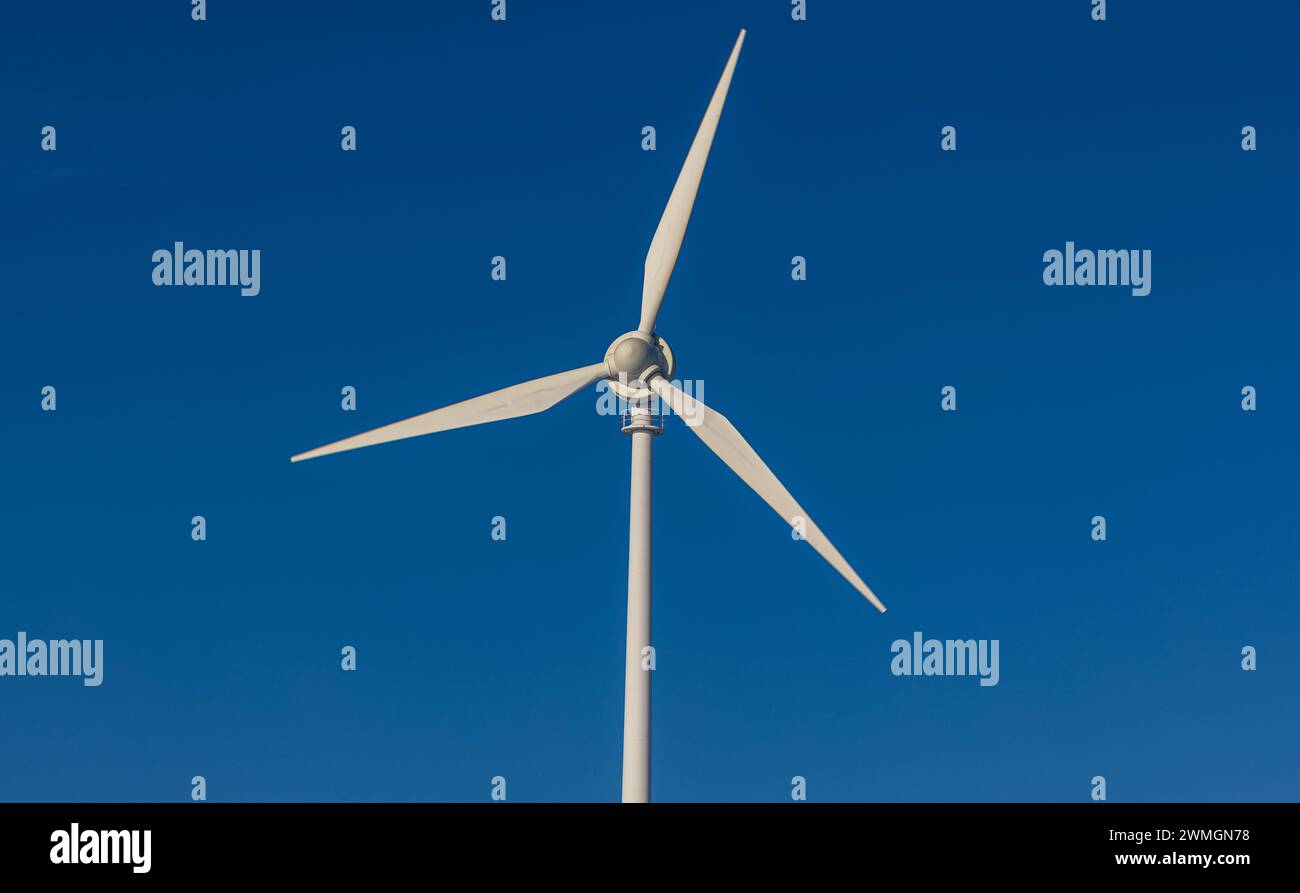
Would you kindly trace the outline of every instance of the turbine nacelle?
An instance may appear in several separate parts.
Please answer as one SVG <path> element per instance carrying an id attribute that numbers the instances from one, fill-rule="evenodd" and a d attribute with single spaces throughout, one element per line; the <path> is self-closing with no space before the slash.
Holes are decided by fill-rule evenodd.
<path id="1" fill-rule="evenodd" d="M 666 341 L 656 334 L 649 334 L 639 331 L 631 331 L 621 336 L 610 345 L 605 356 L 605 364 L 612 390 L 619 396 L 630 401 L 648 398 L 650 394 L 648 383 L 656 374 L 671 379 L 675 370 L 674 356 Z"/>

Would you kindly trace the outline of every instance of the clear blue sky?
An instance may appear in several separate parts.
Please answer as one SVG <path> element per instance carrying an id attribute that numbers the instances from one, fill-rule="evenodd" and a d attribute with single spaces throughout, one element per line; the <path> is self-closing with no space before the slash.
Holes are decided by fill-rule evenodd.
<path id="1" fill-rule="evenodd" d="M 492 776 L 506 775 L 510 800 L 617 800 L 621 746 L 629 442 L 586 392 L 546 414 L 290 466 L 291 453 L 508 384 L 597 361 L 611 340 L 637 323 L 643 255 L 737 29 L 750 30 L 659 326 L 706 399 L 730 417 L 891 609 L 879 616 L 679 423 L 656 442 L 654 796 L 661 800 L 788 800 L 791 775 L 806 776 L 810 800 L 1085 800 L 1098 773 L 1114 800 L 1296 800 L 1298 600 L 1296 306 L 1296 10 L 1290 5 L 1112 1 L 1107 23 L 1090 21 L 1087 2 L 810 3 L 808 22 L 791 22 L 786 2 L 509 2 L 507 23 L 490 22 L 488 2 L 267 4 L 213 1 L 202 25 L 173 2 L 21 4 L 0 31 L 0 419 L 0 637 L 103 638 L 105 682 L 0 677 L 0 800 L 187 800 L 191 776 L 205 775 L 211 800 L 486 800 Z M 151 254 L 179 240 L 194 248 L 260 248 L 263 291 L 153 287 Z M 925 636 L 1000 640 L 1001 684 L 890 675 L 891 641 Z M 1153 290 L 1044 287 L 1042 253 L 1065 244 L 1153 250 Z M 358 127 L 358 152 L 339 151 L 342 125 Z M 958 388 L 957 413 L 939 411 L 942 386 Z M 341 646 L 358 648 L 358 672 L 339 669 Z M 945 124 L 958 127 L 958 152 L 938 149 Z M 358 388 L 359 411 L 340 411 L 342 386 Z M 508 281 L 488 278 L 493 255 L 508 257 Z M 40 411 L 42 386 L 58 387 L 58 411 Z M 58 127 L 57 152 L 39 150 L 44 124 Z M 1258 127 L 1259 151 L 1240 150 L 1244 124 Z M 794 254 L 809 258 L 806 283 L 788 276 Z M 640 150 L 643 125 L 657 127 L 658 152 Z M 190 518 L 207 517 L 208 541 L 191 541 Z M 1108 518 L 1107 542 L 1090 540 L 1092 516 Z M 1242 646 L 1258 648 L 1258 671 L 1241 671 Z M 1239 409 L 1245 385 L 1258 388 L 1258 412 Z M 507 517 L 507 542 L 489 539 L 494 515 Z"/>

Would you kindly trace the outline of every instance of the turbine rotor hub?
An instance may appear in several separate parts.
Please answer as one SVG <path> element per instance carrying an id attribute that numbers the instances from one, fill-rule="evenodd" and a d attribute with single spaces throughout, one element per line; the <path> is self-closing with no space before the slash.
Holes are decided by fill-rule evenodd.
<path id="1" fill-rule="evenodd" d="M 649 394 L 648 381 L 658 373 L 671 380 L 675 368 L 674 356 L 666 341 L 657 335 L 648 335 L 638 330 L 622 335 L 611 344 L 605 356 L 605 360 L 608 376 L 616 393 L 628 400 L 643 398 Z"/>

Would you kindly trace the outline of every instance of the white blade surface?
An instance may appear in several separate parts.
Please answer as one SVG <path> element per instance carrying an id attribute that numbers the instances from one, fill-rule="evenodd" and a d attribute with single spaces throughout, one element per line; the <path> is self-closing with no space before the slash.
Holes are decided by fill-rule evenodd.
<path id="1" fill-rule="evenodd" d="M 851 584 L 879 610 L 884 613 L 885 607 L 727 418 L 686 394 L 658 375 L 649 382 L 653 390 L 672 407 L 673 412 L 687 420 L 687 425 L 706 445 L 791 526 L 796 528 L 798 518 L 803 518 L 806 541 Z"/>
<path id="2" fill-rule="evenodd" d="M 746 32 L 741 30 L 687 156 L 654 236 L 645 261 L 642 308 L 639 331 L 652 334 L 662 300 L 676 262 L 691 214 L 701 179 Z"/>
<path id="3" fill-rule="evenodd" d="M 292 462 L 402 439 L 538 413 L 553 406 L 574 393 L 607 376 L 606 364 L 601 363 L 552 375 L 509 387 L 334 442 L 291 457 Z"/>

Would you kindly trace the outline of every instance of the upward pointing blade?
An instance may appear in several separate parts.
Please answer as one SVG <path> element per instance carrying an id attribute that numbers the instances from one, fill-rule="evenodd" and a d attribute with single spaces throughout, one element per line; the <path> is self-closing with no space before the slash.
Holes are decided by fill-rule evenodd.
<path id="1" fill-rule="evenodd" d="M 652 334 L 662 300 L 678 256 L 711 146 L 746 32 L 742 28 L 727 62 L 687 156 L 654 236 L 645 261 L 641 318 L 638 329 L 645 334 Z"/>
<path id="2" fill-rule="evenodd" d="M 464 427 L 537 413 L 549 408 L 576 392 L 607 376 L 606 364 L 601 363 L 582 368 L 556 374 L 512 386 L 331 443 L 291 457 L 292 463 L 338 452 Z"/>
<path id="3" fill-rule="evenodd" d="M 672 407 L 673 412 L 687 420 L 689 428 L 747 484 L 793 528 L 802 517 L 806 541 L 850 583 L 880 611 L 884 612 L 886 608 L 838 551 L 726 417 L 689 396 L 662 377 L 657 376 L 650 381 L 651 388 Z"/>

